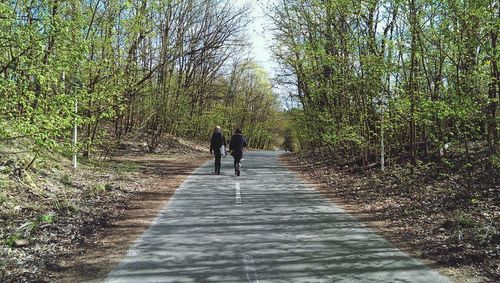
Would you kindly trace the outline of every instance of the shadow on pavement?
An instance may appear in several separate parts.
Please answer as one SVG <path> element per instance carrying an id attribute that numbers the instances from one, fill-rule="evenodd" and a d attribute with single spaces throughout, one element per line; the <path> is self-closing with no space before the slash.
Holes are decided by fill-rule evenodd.
<path id="1" fill-rule="evenodd" d="M 192 175 L 158 217 L 155 222 L 129 252 L 128 257 L 108 276 L 108 282 L 258 282 L 449 282 L 446 278 L 391 246 L 386 240 L 370 231 L 355 218 L 325 199 L 305 184 L 301 183 L 292 173 L 278 164 L 276 160 L 276 153 L 264 152 L 253 152 L 245 157 L 241 177 L 231 176 L 232 160 L 225 159 L 223 165 L 224 176 L 206 174 L 213 168 L 210 162 Z M 238 186 L 242 204 L 235 202 Z"/>

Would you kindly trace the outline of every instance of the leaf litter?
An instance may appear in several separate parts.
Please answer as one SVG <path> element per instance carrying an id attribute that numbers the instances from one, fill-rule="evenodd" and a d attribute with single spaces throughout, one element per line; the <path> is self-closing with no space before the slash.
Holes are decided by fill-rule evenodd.
<path id="1" fill-rule="evenodd" d="M 397 246 L 429 263 L 448 269 L 446 273 L 461 282 L 500 282 L 500 200 L 500 190 L 498 184 L 498 168 L 487 166 L 487 160 L 476 155 L 469 172 L 464 172 L 464 166 L 456 165 L 453 169 L 439 162 L 422 163 L 414 167 L 409 164 L 390 164 L 383 173 L 378 169 L 370 169 L 364 170 L 360 167 L 336 165 L 322 156 L 316 156 L 310 153 L 284 154 L 281 160 L 293 170 L 298 171 L 311 183 L 323 193 L 382 233 Z M 451 156 L 455 164 L 460 164 L 460 158 Z"/>

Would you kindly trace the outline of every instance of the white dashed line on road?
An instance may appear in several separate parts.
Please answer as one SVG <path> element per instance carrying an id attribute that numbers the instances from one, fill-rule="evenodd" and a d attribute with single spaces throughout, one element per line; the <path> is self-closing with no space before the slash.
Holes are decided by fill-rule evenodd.
<path id="1" fill-rule="evenodd" d="M 242 203 L 241 198 L 240 187 L 240 183 L 238 182 L 235 183 L 236 199 L 236 204 L 240 204 Z"/>
<path id="2" fill-rule="evenodd" d="M 243 255 L 243 261 L 247 279 L 249 283 L 250 282 L 259 283 L 258 277 L 257 276 L 257 272 L 255 266 L 254 259 L 249 254 L 245 253 Z"/>

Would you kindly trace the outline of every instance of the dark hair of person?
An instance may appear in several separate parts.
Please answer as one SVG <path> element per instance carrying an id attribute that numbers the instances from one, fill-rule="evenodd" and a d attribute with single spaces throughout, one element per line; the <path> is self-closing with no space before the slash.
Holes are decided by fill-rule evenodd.
<path id="1" fill-rule="evenodd" d="M 235 133 L 240 134 L 242 134 L 241 128 L 240 130 L 239 128 L 235 130 Z"/>

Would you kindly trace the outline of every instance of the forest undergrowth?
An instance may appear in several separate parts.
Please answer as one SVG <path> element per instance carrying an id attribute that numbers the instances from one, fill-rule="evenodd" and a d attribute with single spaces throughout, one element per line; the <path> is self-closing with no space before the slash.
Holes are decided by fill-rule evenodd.
<path id="1" fill-rule="evenodd" d="M 319 185 L 321 191 L 335 200 L 345 204 L 366 217 L 367 221 L 382 221 L 384 227 L 379 227 L 392 242 L 422 259 L 429 259 L 442 267 L 465 268 L 472 270 L 474 276 L 483 276 L 492 282 L 500 282 L 500 209 L 499 170 L 498 165 L 484 152 L 471 148 L 470 156 L 466 157 L 464 153 L 457 149 L 441 160 L 429 160 L 419 161 L 416 167 L 404 162 L 390 164 L 383 173 L 378 167 L 366 170 L 359 166 L 353 165 L 347 166 L 343 162 L 327 159 L 322 155 L 312 153 L 288 154 L 283 157 L 284 161 L 296 170 L 303 172 L 308 180 Z"/>
<path id="2" fill-rule="evenodd" d="M 122 142 L 104 155 L 102 161 L 84 161 L 75 171 L 71 167 L 71 157 L 47 153 L 35 160 L 28 170 L 23 169 L 34 156 L 22 153 L 19 142 L 10 144 L 2 143 L 0 149 L 0 282 L 52 282 L 50 273 L 61 272 L 64 268 L 58 262 L 79 246 L 93 241 L 97 232 L 102 230 L 123 213 L 131 199 L 144 185 L 143 173 L 137 162 L 120 160 L 120 156 L 126 155 L 139 156 L 152 155 L 156 158 L 168 160 L 197 158 L 201 153 L 202 148 L 195 143 L 172 137 L 165 138 L 153 154 L 149 154 L 147 146 L 138 136 Z"/>

